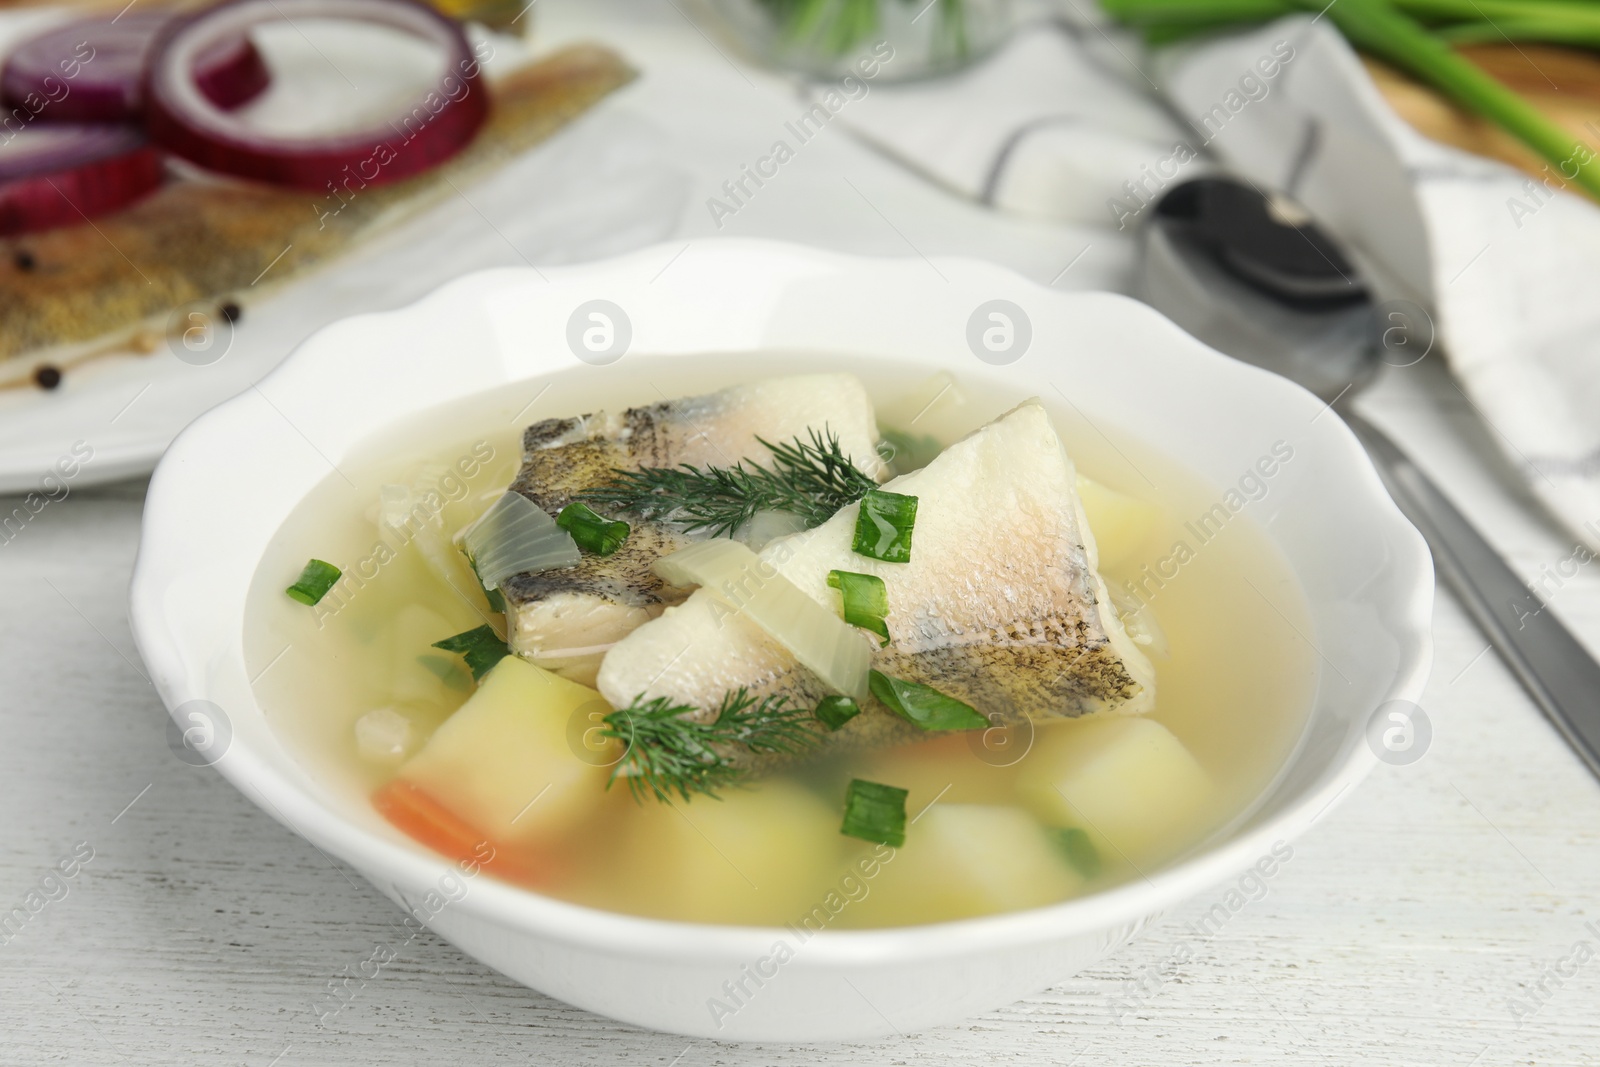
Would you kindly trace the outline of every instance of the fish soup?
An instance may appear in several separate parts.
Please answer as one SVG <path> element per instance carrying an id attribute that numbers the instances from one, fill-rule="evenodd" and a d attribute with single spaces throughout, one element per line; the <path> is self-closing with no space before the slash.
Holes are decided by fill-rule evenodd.
<path id="1" fill-rule="evenodd" d="M 1317 673 L 1301 596 L 1287 565 L 1250 512 L 1271 474 L 1240 486 L 1207 486 L 1174 461 L 1088 423 L 1074 407 L 889 364 L 764 356 L 757 360 L 682 359 L 621 380 L 599 368 L 577 368 L 511 393 L 446 407 L 371 445 L 315 489 L 278 532 L 251 591 L 245 650 L 265 714 L 314 776 L 351 803 L 368 804 L 420 844 L 547 895 L 623 913 L 710 923 L 866 928 L 948 920 L 1047 905 L 1153 872 L 1238 820 L 1286 762 L 1305 722 Z M 1274 472 L 1294 459 L 1291 444 L 1264 442 Z"/>

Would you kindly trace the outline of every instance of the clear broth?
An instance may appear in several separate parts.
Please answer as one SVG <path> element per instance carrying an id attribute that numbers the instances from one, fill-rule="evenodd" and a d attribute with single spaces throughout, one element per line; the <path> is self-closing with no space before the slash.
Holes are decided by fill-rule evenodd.
<path id="1" fill-rule="evenodd" d="M 255 690 L 269 720 L 316 780 L 350 803 L 362 804 L 396 772 L 359 755 L 353 726 L 366 711 L 394 704 L 397 677 L 410 677 L 407 712 L 424 735 L 464 703 L 473 686 L 459 660 L 426 647 L 429 641 L 481 625 L 481 617 L 433 575 L 412 543 L 381 565 L 374 561 L 379 486 L 416 480 L 440 487 L 446 531 L 463 527 L 503 491 L 520 466 L 520 431 L 537 419 L 650 403 L 785 374 L 840 369 L 858 374 L 881 409 L 926 381 L 926 370 L 885 363 L 765 355 L 666 360 L 640 375 L 583 367 L 439 409 L 371 442 L 312 491 L 280 528 L 259 568 L 249 601 L 244 648 Z M 1043 399 L 1081 473 L 1127 495 L 1158 505 L 1166 517 L 1129 560 L 1102 573 L 1112 588 L 1136 587 L 1165 637 L 1166 656 L 1151 655 L 1157 667 L 1157 719 L 1183 743 L 1216 784 L 1207 807 L 1182 832 L 1135 855 L 1108 855 L 1078 895 L 1149 873 L 1189 852 L 1244 814 L 1285 764 L 1303 729 L 1317 680 L 1317 658 L 1297 634 L 1309 631 L 1303 598 L 1285 560 L 1245 507 L 1200 544 L 1192 520 L 1211 511 L 1226 492 L 1047 395 Z M 759 890 L 739 871 L 710 872 L 695 892 L 663 891 L 659 842 L 673 836 L 659 820 L 682 817 L 712 849 L 695 862 L 734 864 L 712 838 L 751 798 L 739 790 L 664 811 L 654 804 L 638 806 L 620 786 L 596 796 L 594 816 L 559 846 L 560 879 L 538 879 L 537 891 L 574 902 L 634 914 L 694 921 L 781 925 L 815 911 L 810 902 L 837 899 L 842 877 L 860 884 L 871 847 L 849 838 L 786 875 L 783 890 Z M 941 737 L 893 754 L 829 754 L 757 785 L 755 792 L 796 788 L 838 807 L 849 779 L 887 761 L 915 781 L 907 810 L 915 813 L 931 802 L 1011 803 L 1018 762 L 964 738 Z M 965 406 L 927 421 L 944 444 L 1028 398 L 964 380 Z M 365 577 L 321 610 L 307 609 L 282 591 L 313 556 Z M 962 916 L 860 906 L 847 894 L 844 908 L 827 910 L 831 925 L 847 928 Z M 1151 579 L 1152 568 L 1166 565 L 1179 542 L 1196 549 L 1172 579 Z"/>

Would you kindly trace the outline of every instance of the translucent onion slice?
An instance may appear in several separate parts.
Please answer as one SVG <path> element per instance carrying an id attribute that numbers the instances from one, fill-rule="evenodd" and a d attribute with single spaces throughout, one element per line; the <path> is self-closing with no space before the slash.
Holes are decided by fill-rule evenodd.
<path id="1" fill-rule="evenodd" d="M 861 701 L 867 697 L 870 654 L 868 639 L 827 607 L 819 604 L 743 544 L 724 538 L 715 538 L 686 547 L 655 562 L 654 569 L 666 582 L 681 586 L 698 585 L 705 592 L 743 614 L 767 632 L 831 688 Z"/>
<path id="2" fill-rule="evenodd" d="M 387 532 L 397 544 L 415 547 L 426 567 L 437 577 L 500 630 L 500 617 L 491 613 L 489 604 L 470 566 L 445 535 L 443 522 L 436 505 L 431 506 L 425 497 L 432 492 L 424 468 L 412 485 L 387 484 L 380 487 L 379 518 L 380 533 Z"/>
<path id="3" fill-rule="evenodd" d="M 472 561 L 486 589 L 494 590 L 513 575 L 576 566 L 581 560 L 580 552 L 571 534 L 558 526 L 548 514 L 518 492 L 507 492 L 476 521 L 457 536 Z"/>
<path id="4" fill-rule="evenodd" d="M 757 553 L 769 543 L 777 538 L 804 531 L 807 527 L 803 518 L 791 512 L 772 510 L 757 511 L 750 520 L 739 527 L 732 534 L 733 539 L 747 545 Z"/>
<path id="5" fill-rule="evenodd" d="M 350 190 L 397 181 L 437 165 L 470 144 L 489 114 L 488 88 L 480 78 L 480 65 L 460 25 L 416 0 L 228 0 L 164 29 L 151 47 L 144 89 L 146 127 L 152 140 L 176 155 L 213 170 L 280 185 L 322 191 L 337 185 Z M 392 28 L 438 46 L 444 57 L 444 72 L 436 85 L 416 99 L 399 103 L 390 119 L 360 131 L 281 136 L 255 128 L 209 99 L 194 74 L 201 60 L 263 22 L 301 19 L 348 19 Z"/>

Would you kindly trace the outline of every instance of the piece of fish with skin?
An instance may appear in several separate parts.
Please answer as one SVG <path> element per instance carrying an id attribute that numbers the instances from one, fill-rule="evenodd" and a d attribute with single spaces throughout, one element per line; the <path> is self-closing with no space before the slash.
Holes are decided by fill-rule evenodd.
<path id="1" fill-rule="evenodd" d="M 758 438 L 778 444 L 807 439 L 812 431 L 835 434 L 852 463 L 877 481 L 888 474 L 876 451 L 877 433 L 871 402 L 861 382 L 851 374 L 823 374 L 774 379 L 613 413 L 603 412 L 537 422 L 525 431 L 523 465 L 511 487 L 554 516 L 584 491 L 610 481 L 614 470 L 691 466 L 731 467 L 741 461 L 766 465 L 772 458 Z M 651 568 L 658 558 L 708 534 L 687 534 L 673 524 L 619 513 L 633 528 L 617 552 L 607 557 L 586 555 L 576 568 L 510 577 L 501 585 L 507 606 L 508 638 L 513 652 L 584 684 L 592 684 L 601 658 L 611 645 L 689 594 L 666 585 Z"/>
<path id="2" fill-rule="evenodd" d="M 888 482 L 885 490 L 919 497 L 910 563 L 886 563 L 853 553 L 857 505 L 850 505 L 825 524 L 767 546 L 760 559 L 813 599 L 838 611 L 838 595 L 826 585 L 833 569 L 876 575 L 886 583 L 891 644 L 872 650 L 872 667 L 888 675 L 933 686 L 1002 723 L 1037 717 L 1148 712 L 1154 701 L 1154 667 L 1123 630 L 1097 573 L 1097 551 L 1077 499 L 1074 469 L 1043 407 L 1030 401 L 947 448 L 925 468 Z M 758 696 L 779 693 L 808 708 L 827 693 L 821 682 L 770 635 L 704 589 L 618 642 L 602 663 L 596 686 L 616 708 L 659 696 L 699 709 L 713 709 L 727 692 L 743 687 Z M 826 747 L 877 747 L 919 739 L 927 735 L 873 699 L 838 731 L 817 735 Z M 729 752 L 730 756 L 755 768 L 791 759 Z"/>
<path id="3" fill-rule="evenodd" d="M 402 182 L 323 195 L 233 180 L 174 180 L 130 208 L 80 225 L 0 240 L 0 387 L 29 383 L 37 366 L 69 367 L 98 356 L 128 353 L 131 345 L 154 351 L 171 311 L 197 300 L 222 300 L 242 292 L 261 293 L 333 258 L 352 243 L 455 192 L 452 187 L 529 149 L 636 75 L 618 55 L 598 46 L 576 45 L 508 73 L 488 86 L 493 95 L 491 115 L 473 142 L 445 163 Z"/>

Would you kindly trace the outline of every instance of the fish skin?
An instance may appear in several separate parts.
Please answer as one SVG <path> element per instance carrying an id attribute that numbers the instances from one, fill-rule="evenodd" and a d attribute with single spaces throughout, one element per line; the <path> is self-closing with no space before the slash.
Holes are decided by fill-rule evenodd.
<path id="1" fill-rule="evenodd" d="M 511 487 L 553 516 L 583 492 L 610 480 L 613 470 L 681 465 L 730 467 L 744 459 L 763 464 L 771 457 L 757 437 L 778 443 L 830 429 L 858 468 L 880 481 L 888 471 L 876 451 L 877 429 L 867 392 L 852 374 L 821 374 L 775 379 L 611 413 L 604 412 L 538 421 L 524 432 L 523 465 Z M 664 583 L 652 570 L 655 560 L 707 534 L 688 535 L 668 523 L 610 514 L 629 520 L 631 534 L 615 554 L 605 557 L 585 555 L 576 568 L 513 576 L 500 584 L 507 606 L 508 639 L 513 652 L 584 684 L 591 684 L 604 649 L 689 594 Z M 562 657 L 556 650 L 600 649 Z"/>
<path id="2" fill-rule="evenodd" d="M 222 300 L 250 288 L 270 268 L 266 281 L 277 286 L 333 258 L 355 241 L 452 193 L 451 185 L 502 163 L 544 139 L 637 74 L 616 53 L 596 45 L 574 45 L 493 81 L 491 115 L 472 143 L 442 165 L 400 182 L 360 189 L 343 204 L 325 194 L 238 181 L 174 180 L 131 207 L 88 224 L 0 239 L 0 385 L 26 381 L 38 364 L 69 366 L 91 356 L 121 352 L 138 338 L 147 351 L 156 345 L 140 335 L 163 331 L 171 311 L 196 300 Z"/>
<path id="3" fill-rule="evenodd" d="M 1154 704 L 1154 669 L 1118 622 L 1094 563 L 1097 553 L 1075 491 L 1075 472 L 1042 406 L 1030 401 L 951 446 L 925 468 L 886 483 L 885 490 L 920 497 L 910 564 L 884 563 L 850 552 L 858 506 L 851 505 L 817 528 L 772 543 L 758 555 L 813 599 L 837 609 L 837 595 L 825 583 L 830 569 L 876 574 L 886 582 L 891 643 L 872 652 L 872 668 L 892 676 L 928 684 L 973 706 L 998 726 L 1034 717 L 1073 717 L 1104 712 L 1143 713 Z M 615 708 L 660 696 L 701 710 L 690 717 L 705 719 L 726 693 L 742 687 L 759 697 L 782 693 L 798 706 L 811 707 L 829 690 L 748 617 L 725 610 L 709 592 L 699 590 L 617 644 L 601 663 L 596 687 Z M 871 697 L 839 731 L 817 733 L 822 748 L 876 748 L 925 739 L 928 735 Z M 733 749 L 724 754 L 755 770 L 794 761 L 794 755 L 757 757 Z"/>

